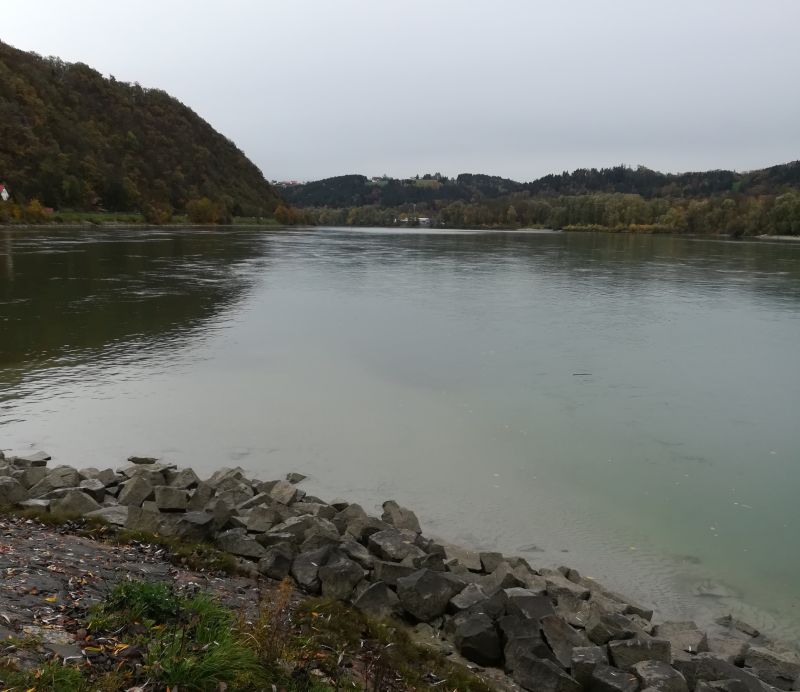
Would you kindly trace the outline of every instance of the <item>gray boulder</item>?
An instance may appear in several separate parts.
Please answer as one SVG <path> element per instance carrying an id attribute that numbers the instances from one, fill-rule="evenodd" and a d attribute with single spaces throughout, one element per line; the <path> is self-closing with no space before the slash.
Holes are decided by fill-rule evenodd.
<path id="1" fill-rule="evenodd" d="M 32 467 L 28 468 L 22 469 L 21 473 L 16 477 L 26 488 L 30 489 L 45 478 L 48 472 L 48 470 L 44 467 Z"/>
<path id="2" fill-rule="evenodd" d="M 143 502 L 149 499 L 153 496 L 153 486 L 148 480 L 141 476 L 135 476 L 122 484 L 122 489 L 117 499 L 120 504 L 131 506 L 141 506 Z"/>
<path id="3" fill-rule="evenodd" d="M 298 493 L 298 489 L 294 485 L 287 481 L 278 481 L 269 491 L 270 497 L 275 501 L 285 505 L 290 505 L 295 499 Z"/>
<path id="4" fill-rule="evenodd" d="M 338 545 L 338 549 L 344 554 L 363 568 L 367 570 L 372 569 L 375 563 L 375 559 L 363 545 L 350 538 L 343 538 Z"/>
<path id="5" fill-rule="evenodd" d="M 106 493 L 105 485 L 98 478 L 93 478 L 91 479 L 86 479 L 81 481 L 79 485 L 79 489 L 92 497 L 96 502 L 102 502 Z"/>
<path id="6" fill-rule="evenodd" d="M 281 580 L 287 577 L 290 572 L 294 556 L 291 547 L 288 543 L 280 543 L 266 549 L 265 555 L 259 560 L 258 567 L 258 571 L 266 576 L 276 580 Z"/>
<path id="7" fill-rule="evenodd" d="M 201 511 L 205 509 L 212 498 L 214 494 L 214 488 L 208 484 L 201 481 L 194 490 L 190 491 L 190 498 L 187 507 L 188 511 Z"/>
<path id="8" fill-rule="evenodd" d="M 572 660 L 572 653 L 574 648 L 588 646 L 589 642 L 584 635 L 571 627 L 557 615 L 547 615 L 541 618 L 540 623 L 544 638 L 552 650 L 558 663 L 565 668 L 569 668 Z"/>
<path id="9" fill-rule="evenodd" d="M 412 531 L 418 534 L 421 533 L 421 528 L 417 517 L 413 511 L 401 506 L 395 500 L 389 500 L 383 503 L 383 512 L 381 519 L 385 522 L 399 529 L 404 529 Z"/>
<path id="10" fill-rule="evenodd" d="M 407 530 L 389 529 L 390 530 L 379 531 L 369 536 L 367 545 L 370 551 L 382 559 L 399 562 L 408 557 L 419 557 L 424 556 L 424 552 L 414 544 L 416 533 Z"/>
<path id="11" fill-rule="evenodd" d="M 443 545 L 445 553 L 445 560 L 447 564 L 456 563 L 473 572 L 482 572 L 482 564 L 479 552 L 455 545 L 444 543 Z"/>
<path id="12" fill-rule="evenodd" d="M 324 547 L 319 549 L 298 554 L 293 560 L 290 572 L 293 577 L 300 587 L 311 593 L 318 593 L 320 589 L 319 570 L 325 563 L 330 555 L 331 551 L 330 547 Z"/>
<path id="13" fill-rule="evenodd" d="M 94 511 L 101 509 L 99 503 L 86 493 L 78 490 L 71 490 L 63 496 L 65 497 L 52 501 L 50 511 L 54 513 L 58 513 L 82 516 Z"/>
<path id="14" fill-rule="evenodd" d="M 200 482 L 199 478 L 192 468 L 186 468 L 177 471 L 166 473 L 168 485 L 174 488 L 185 490 L 196 488 Z"/>
<path id="15" fill-rule="evenodd" d="M 469 609 L 487 600 L 487 595 L 479 584 L 468 584 L 462 591 L 451 598 L 448 608 L 451 612 L 458 612 Z"/>
<path id="16" fill-rule="evenodd" d="M 604 645 L 613 640 L 620 640 L 636 637 L 640 632 L 628 618 L 622 615 L 614 613 L 602 613 L 594 612 L 587 621 L 585 630 L 587 635 L 592 642 L 599 645 Z"/>
<path id="17" fill-rule="evenodd" d="M 428 622 L 444 614 L 451 598 L 461 591 L 464 586 L 448 578 L 446 574 L 423 569 L 397 580 L 400 603 L 407 612 L 419 621 Z"/>
<path id="18" fill-rule="evenodd" d="M 559 573 L 556 572 L 545 575 L 546 588 L 548 595 L 557 599 L 564 596 L 586 600 L 590 597 L 590 590 L 583 586 L 574 583 Z"/>
<path id="19" fill-rule="evenodd" d="M 206 512 L 198 511 L 192 511 L 181 514 L 176 517 L 175 530 L 175 535 L 188 541 L 197 542 L 205 541 L 212 535 L 213 515 Z"/>
<path id="20" fill-rule="evenodd" d="M 286 475 L 286 481 L 292 484 L 297 484 L 301 482 L 308 477 L 300 473 L 295 472 L 291 472 Z"/>
<path id="21" fill-rule="evenodd" d="M 505 559 L 502 553 L 496 552 L 480 552 L 479 556 L 481 563 L 482 571 L 488 574 L 492 573 Z"/>
<path id="22" fill-rule="evenodd" d="M 216 538 L 216 544 L 219 549 L 237 556 L 244 557 L 253 560 L 259 560 L 265 556 L 265 549 L 256 541 L 247 535 L 245 531 L 241 529 L 232 529 L 219 534 Z"/>
<path id="23" fill-rule="evenodd" d="M 457 626 L 455 632 L 455 644 L 461 654 L 466 658 L 482 666 L 495 665 L 502 660 L 502 647 L 495 623 L 486 614 L 468 614 Z"/>
<path id="24" fill-rule="evenodd" d="M 10 477 L 0 477 L 0 507 L 11 507 L 16 505 L 27 499 L 27 494 L 23 485 L 15 479 Z"/>
<path id="25" fill-rule="evenodd" d="M 576 681 L 562 670 L 552 661 L 539 658 L 529 653 L 525 653 L 517 657 L 512 677 L 521 687 L 532 692 L 579 692 L 580 687 Z"/>
<path id="26" fill-rule="evenodd" d="M 155 502 L 159 510 L 167 512 L 172 511 L 187 511 L 189 496 L 186 490 L 170 486 L 155 486 L 154 493 Z"/>
<path id="27" fill-rule="evenodd" d="M 684 651 L 688 653 L 695 653 L 708 651 L 708 641 L 706 633 L 698 629 L 697 625 L 693 622 L 667 622 L 656 626 L 653 630 L 653 635 L 659 638 L 669 640 L 673 651 Z"/>
<path id="28" fill-rule="evenodd" d="M 103 507 L 87 513 L 85 518 L 95 518 L 112 525 L 120 527 L 125 526 L 128 518 L 129 507 L 122 505 L 112 505 L 114 506 Z"/>
<path id="29" fill-rule="evenodd" d="M 647 660 L 635 664 L 632 669 L 633 674 L 637 677 L 642 688 L 648 688 L 662 692 L 690 692 L 687 683 L 683 675 L 668 664 L 662 661 Z"/>
<path id="30" fill-rule="evenodd" d="M 324 565 L 319 568 L 318 575 L 321 585 L 322 596 L 343 600 L 349 599 L 355 587 L 364 577 L 366 573 L 358 564 L 342 554 L 332 556 Z"/>
<path id="31" fill-rule="evenodd" d="M 269 531 L 280 522 L 280 518 L 277 512 L 272 508 L 264 506 L 257 506 L 250 510 L 245 519 L 245 524 L 248 532 L 255 533 L 263 533 Z"/>
<path id="32" fill-rule="evenodd" d="M 688 667 L 688 671 L 681 668 L 691 688 L 693 683 L 702 681 L 709 682 L 720 680 L 737 680 L 745 692 L 773 692 L 774 688 L 761 680 L 755 675 L 724 660 L 713 653 L 705 652 L 691 657 L 691 663 Z"/>
<path id="33" fill-rule="evenodd" d="M 540 620 L 544 617 L 555 614 L 551 599 L 545 596 L 540 596 L 529 590 L 519 587 L 504 589 L 507 603 L 506 610 L 509 615 L 519 615 L 527 619 Z"/>
<path id="34" fill-rule="evenodd" d="M 81 480 L 77 470 L 66 466 L 59 466 L 51 469 L 45 477 L 30 489 L 30 495 L 33 497 L 41 497 L 54 490 L 61 488 L 74 488 L 78 486 Z"/>
<path id="35" fill-rule="evenodd" d="M 622 671 L 607 665 L 599 664 L 593 669 L 589 685 L 589 689 L 593 692 L 637 692 L 639 686 L 639 682 L 636 676 L 628 672 Z"/>
<path id="36" fill-rule="evenodd" d="M 613 640 L 608 643 L 609 654 L 613 665 L 620 669 L 629 670 L 637 663 L 647 660 L 659 661 L 669 664 L 672 659 L 671 646 L 669 640 L 657 639 L 648 639 L 635 638 L 623 640 Z"/>
<path id="37" fill-rule="evenodd" d="M 391 586 L 397 587 L 399 579 L 410 576 L 419 570 L 415 567 L 393 562 L 382 561 L 376 560 L 373 564 L 373 576 L 376 581 L 382 581 Z"/>
<path id="38" fill-rule="evenodd" d="M 354 606 L 373 617 L 381 619 L 385 619 L 395 615 L 400 611 L 398 595 L 384 582 L 378 581 L 369 585 L 356 596 L 353 602 Z"/>
<path id="39" fill-rule="evenodd" d="M 21 468 L 40 467 L 44 467 L 52 457 L 44 451 L 37 451 L 26 455 L 10 457 L 9 461 L 14 465 Z"/>
<path id="40" fill-rule="evenodd" d="M 744 661 L 746 666 L 750 668 L 758 677 L 781 690 L 796 690 L 800 681 L 800 655 L 787 653 L 781 654 L 762 647 L 753 646 L 747 651 Z"/>
<path id="41" fill-rule="evenodd" d="M 583 688 L 588 688 L 593 671 L 599 665 L 608 665 L 608 656 L 604 647 L 594 646 L 585 646 L 583 647 L 573 647 L 571 654 L 570 669 L 572 675 L 581 686 Z"/>

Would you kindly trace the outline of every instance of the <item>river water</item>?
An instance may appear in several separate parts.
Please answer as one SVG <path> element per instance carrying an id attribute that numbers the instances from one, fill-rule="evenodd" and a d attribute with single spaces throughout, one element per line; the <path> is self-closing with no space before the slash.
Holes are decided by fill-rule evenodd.
<path id="1" fill-rule="evenodd" d="M 800 243 L 732 242 L 684 238 L 589 234 L 432 232 L 314 229 L 0 231 L 0 449 L 45 448 L 58 462 L 81 466 L 117 466 L 130 454 L 159 456 L 202 472 L 237 464 L 266 479 L 294 469 L 310 475 L 306 489 L 324 497 L 346 496 L 373 508 L 390 496 L 416 509 L 427 532 L 452 540 L 521 554 L 537 565 L 568 564 L 656 607 L 664 615 L 701 619 L 732 611 L 778 636 L 800 640 Z"/>

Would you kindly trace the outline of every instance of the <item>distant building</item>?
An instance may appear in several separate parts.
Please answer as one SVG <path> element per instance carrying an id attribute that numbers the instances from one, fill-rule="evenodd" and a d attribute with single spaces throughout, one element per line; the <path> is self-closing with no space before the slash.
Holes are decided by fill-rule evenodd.
<path id="1" fill-rule="evenodd" d="M 10 195 L 7 187 L 4 183 L 0 183 L 0 199 L 4 202 L 9 201 Z"/>

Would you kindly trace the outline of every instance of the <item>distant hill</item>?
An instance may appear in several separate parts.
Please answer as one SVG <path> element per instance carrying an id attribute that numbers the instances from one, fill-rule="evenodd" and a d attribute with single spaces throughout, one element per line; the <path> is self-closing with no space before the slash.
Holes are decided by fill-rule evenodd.
<path id="1" fill-rule="evenodd" d="M 190 200 L 206 197 L 223 206 L 228 214 L 262 216 L 272 212 L 281 201 L 258 168 L 232 143 L 181 102 L 162 91 L 108 79 L 83 63 L 70 64 L 19 50 L 0 42 L 0 183 L 6 183 L 18 203 L 36 198 L 43 204 L 57 209 L 135 211 L 157 206 L 183 211 Z"/>
<path id="2" fill-rule="evenodd" d="M 383 207 L 398 207 L 409 204 L 447 203 L 456 201 L 477 202 L 505 197 L 513 193 L 524 192 L 532 197 L 543 196 L 583 195 L 599 193 L 635 194 L 647 199 L 660 198 L 701 198 L 729 193 L 755 195 L 776 194 L 800 188 L 800 160 L 746 173 L 723 170 L 674 174 L 662 173 L 643 167 L 634 168 L 623 166 L 601 169 L 578 169 L 570 173 L 552 174 L 524 183 L 498 177 L 478 174 L 461 174 L 454 178 L 443 177 L 438 174 L 409 179 L 369 178 L 362 175 L 347 175 L 285 187 L 280 190 L 285 200 L 298 207 L 322 207 L 337 208 L 376 205 Z"/>

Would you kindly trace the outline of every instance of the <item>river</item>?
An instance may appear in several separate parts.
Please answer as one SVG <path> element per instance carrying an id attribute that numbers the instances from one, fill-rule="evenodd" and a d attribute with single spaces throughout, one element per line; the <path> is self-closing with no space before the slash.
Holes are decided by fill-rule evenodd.
<path id="1" fill-rule="evenodd" d="M 204 472 L 236 464 L 265 479 L 294 470 L 308 474 L 307 489 L 331 500 L 336 495 L 361 501 L 370 510 L 389 497 L 416 509 L 426 532 L 485 548 L 520 553 L 536 565 L 564 563 L 657 607 L 662 615 L 700 619 L 730 611 L 779 636 L 800 640 L 800 364 L 800 244 L 631 235 L 342 229 L 230 229 L 0 230 L 0 449 L 45 448 L 59 462 L 80 466 L 118 466 L 129 454 L 154 455 Z"/>

